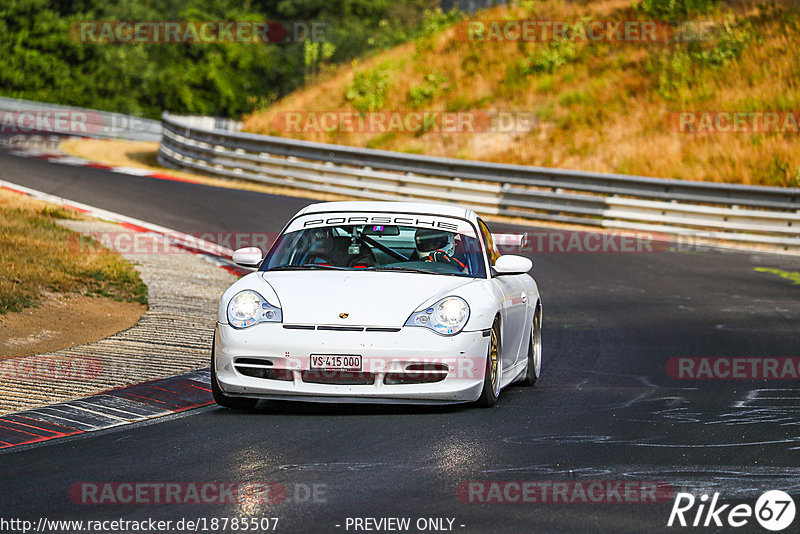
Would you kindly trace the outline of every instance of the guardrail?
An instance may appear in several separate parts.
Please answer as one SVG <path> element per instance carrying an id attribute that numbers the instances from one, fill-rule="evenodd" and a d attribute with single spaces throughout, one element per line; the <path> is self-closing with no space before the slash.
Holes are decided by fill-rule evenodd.
<path id="1" fill-rule="evenodd" d="M 180 115 L 179 119 L 182 125 L 194 128 L 216 130 L 228 132 L 239 132 L 242 128 L 242 123 L 232 119 L 208 116 L 190 115 Z"/>
<path id="2" fill-rule="evenodd" d="M 699 182 L 543 168 L 424 156 L 303 141 L 196 126 L 165 112 L 162 117 L 163 133 L 158 159 L 164 165 L 230 178 L 236 178 L 373 200 L 447 200 L 471 207 L 480 213 L 517 217 L 525 219 L 678 235 L 687 235 L 745 243 L 764 244 L 789 250 L 800 249 L 800 189 Z"/>
<path id="3" fill-rule="evenodd" d="M 4 117 L 1 134 L 8 136 L 15 134 L 24 135 L 50 135 L 91 137 L 98 138 L 121 139 L 136 141 L 159 141 L 161 137 L 161 123 L 155 120 L 117 113 L 17 99 L 0 97 L 0 112 L 10 112 L 15 115 L 8 120 Z"/>

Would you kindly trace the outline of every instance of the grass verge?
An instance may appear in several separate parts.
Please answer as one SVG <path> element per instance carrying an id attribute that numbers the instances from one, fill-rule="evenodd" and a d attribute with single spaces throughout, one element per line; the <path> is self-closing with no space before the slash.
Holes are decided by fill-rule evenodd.
<path id="1" fill-rule="evenodd" d="M 98 253 L 82 254 L 77 244 L 88 239 L 57 224 L 59 218 L 76 218 L 73 212 L 5 190 L 0 189 L 0 273 L 0 315 L 38 306 L 44 293 L 74 294 L 106 297 L 114 300 L 147 304 L 147 288 L 132 265 L 114 252 L 98 249 Z"/>

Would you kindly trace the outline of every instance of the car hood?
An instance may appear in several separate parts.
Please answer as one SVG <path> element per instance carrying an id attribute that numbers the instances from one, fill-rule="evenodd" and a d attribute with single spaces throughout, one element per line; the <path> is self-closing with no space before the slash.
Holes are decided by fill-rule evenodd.
<path id="1" fill-rule="evenodd" d="M 401 327 L 412 313 L 420 306 L 433 298 L 446 296 L 457 288 L 474 281 L 470 278 L 441 275 L 389 272 L 341 271 L 317 271 L 293 272 L 263 272 L 262 277 L 274 290 L 280 302 L 284 324 L 393 327 Z"/>

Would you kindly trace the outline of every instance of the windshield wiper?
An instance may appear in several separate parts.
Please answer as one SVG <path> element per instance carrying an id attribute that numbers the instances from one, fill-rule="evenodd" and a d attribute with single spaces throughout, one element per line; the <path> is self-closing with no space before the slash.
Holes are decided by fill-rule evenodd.
<path id="1" fill-rule="evenodd" d="M 407 267 L 369 267 L 364 270 L 381 271 L 393 271 L 411 273 L 434 274 L 440 275 L 461 276 L 466 276 L 462 273 L 451 273 L 439 272 L 430 270 Z"/>
<path id="2" fill-rule="evenodd" d="M 283 271 L 296 270 L 319 269 L 345 270 L 349 270 L 347 268 L 330 265 L 320 264 L 310 264 L 280 266 L 268 269 L 266 271 Z"/>

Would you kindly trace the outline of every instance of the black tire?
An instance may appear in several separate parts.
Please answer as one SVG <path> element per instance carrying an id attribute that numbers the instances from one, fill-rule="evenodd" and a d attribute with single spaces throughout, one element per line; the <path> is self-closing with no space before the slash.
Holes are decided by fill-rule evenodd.
<path id="1" fill-rule="evenodd" d="M 219 387 L 216 376 L 215 365 L 215 349 L 212 343 L 211 368 L 211 387 L 214 400 L 220 406 L 231 409 L 253 409 L 256 405 L 259 399 L 240 397 L 231 397 L 224 394 Z"/>
<path id="2" fill-rule="evenodd" d="M 537 309 L 531 331 L 531 338 L 529 341 L 528 360 L 524 377 L 519 383 L 524 386 L 533 386 L 541 376 L 541 357 L 542 353 L 541 338 L 541 310 Z M 537 351 L 538 353 L 538 362 L 537 359 Z"/>
<path id="3" fill-rule="evenodd" d="M 501 344 L 500 333 L 500 325 L 499 318 L 495 318 L 491 330 L 489 346 L 487 350 L 485 373 L 483 387 L 481 395 L 476 402 L 478 406 L 487 408 L 493 406 L 497 401 L 499 394 L 499 385 L 501 378 L 500 348 Z"/>

